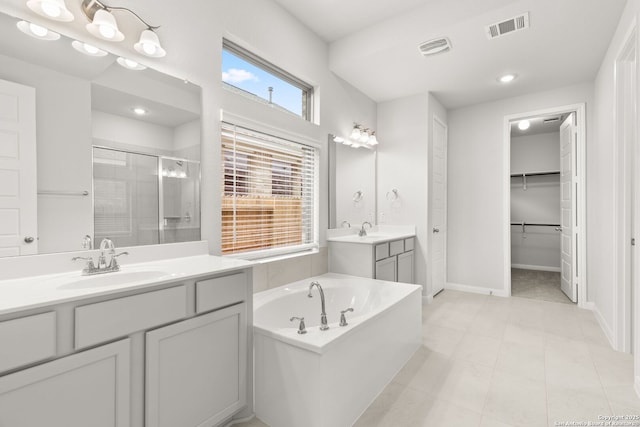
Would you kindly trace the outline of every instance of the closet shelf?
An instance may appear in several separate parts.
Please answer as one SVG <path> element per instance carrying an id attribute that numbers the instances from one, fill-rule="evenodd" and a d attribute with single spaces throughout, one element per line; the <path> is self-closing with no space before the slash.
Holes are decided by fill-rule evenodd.
<path id="1" fill-rule="evenodd" d="M 513 226 L 545 226 L 554 227 L 558 227 L 562 226 L 560 224 L 544 223 L 539 223 L 519 222 L 511 222 L 512 227 Z"/>

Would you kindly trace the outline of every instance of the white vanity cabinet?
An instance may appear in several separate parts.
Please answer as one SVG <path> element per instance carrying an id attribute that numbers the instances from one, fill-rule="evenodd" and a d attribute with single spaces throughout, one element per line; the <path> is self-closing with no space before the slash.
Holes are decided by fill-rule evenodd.
<path id="1" fill-rule="evenodd" d="M 45 426 L 50 427 L 128 427 L 130 423 L 130 341 L 127 339 L 78 353 L 30 368 L 0 377 L 0 426 L 21 427 Z"/>
<path id="2" fill-rule="evenodd" d="M 146 427 L 197 427 L 214 426 L 235 413 L 246 404 L 246 366 L 243 362 L 247 359 L 246 334 L 246 304 L 241 303 L 146 333 L 146 413 Z"/>
<path id="3" fill-rule="evenodd" d="M 249 351 L 252 347 L 251 320 L 252 269 L 244 268 L 161 284 L 53 305 L 22 313 L 18 312 L 0 316 L 0 426 L 17 427 L 178 427 L 211 427 L 221 425 L 242 410 L 252 414 L 252 359 Z"/>
<path id="4" fill-rule="evenodd" d="M 382 241 L 350 239 L 338 239 L 329 241 L 329 271 L 344 274 L 396 282 L 414 283 L 414 255 L 415 237 L 388 238 Z"/>

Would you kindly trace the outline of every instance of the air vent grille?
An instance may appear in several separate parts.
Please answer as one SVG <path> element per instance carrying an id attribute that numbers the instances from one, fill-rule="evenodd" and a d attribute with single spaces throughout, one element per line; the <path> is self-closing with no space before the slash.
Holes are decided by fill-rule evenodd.
<path id="1" fill-rule="evenodd" d="M 549 117 L 551 118 L 547 118 L 543 119 L 543 122 L 546 123 L 552 123 L 560 121 L 560 117 Z"/>
<path id="2" fill-rule="evenodd" d="M 419 45 L 419 50 L 423 56 L 428 56 L 446 52 L 452 49 L 451 41 L 447 38 L 437 38 L 439 39 L 434 39 L 424 42 Z"/>
<path id="3" fill-rule="evenodd" d="M 529 12 L 524 13 L 519 15 L 512 18 L 506 20 L 486 26 L 487 38 L 492 39 L 511 33 L 521 30 L 529 28 Z"/>

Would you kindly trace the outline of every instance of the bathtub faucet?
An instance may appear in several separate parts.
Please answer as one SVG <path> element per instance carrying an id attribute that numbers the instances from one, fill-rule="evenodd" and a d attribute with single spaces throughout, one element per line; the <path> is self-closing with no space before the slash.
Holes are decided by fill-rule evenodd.
<path id="1" fill-rule="evenodd" d="M 309 290 L 308 297 L 311 298 L 313 297 L 312 292 L 313 287 L 316 286 L 319 291 L 321 299 L 321 323 L 320 330 L 325 330 L 329 329 L 326 315 L 325 304 L 325 299 L 323 290 L 319 282 L 314 281 L 309 285 Z"/>

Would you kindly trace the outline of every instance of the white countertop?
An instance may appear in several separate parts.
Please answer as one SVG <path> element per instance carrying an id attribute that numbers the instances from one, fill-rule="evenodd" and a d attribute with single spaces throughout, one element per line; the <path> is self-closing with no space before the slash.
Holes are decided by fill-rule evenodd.
<path id="1" fill-rule="evenodd" d="M 368 235 L 359 237 L 358 233 L 360 229 L 359 227 L 327 230 L 327 242 L 351 243 L 373 245 L 390 241 L 413 237 L 415 237 L 415 226 L 395 226 L 379 225 L 366 230 Z"/>
<path id="2" fill-rule="evenodd" d="M 199 255 L 180 258 L 165 259 L 160 261 L 145 262 L 121 265 L 121 271 L 82 277 L 80 265 L 77 271 L 4 280 L 0 280 L 0 315 L 87 298 L 124 292 L 146 288 L 187 279 L 192 279 L 244 268 L 251 267 L 254 263 L 244 260 L 207 255 Z"/>

